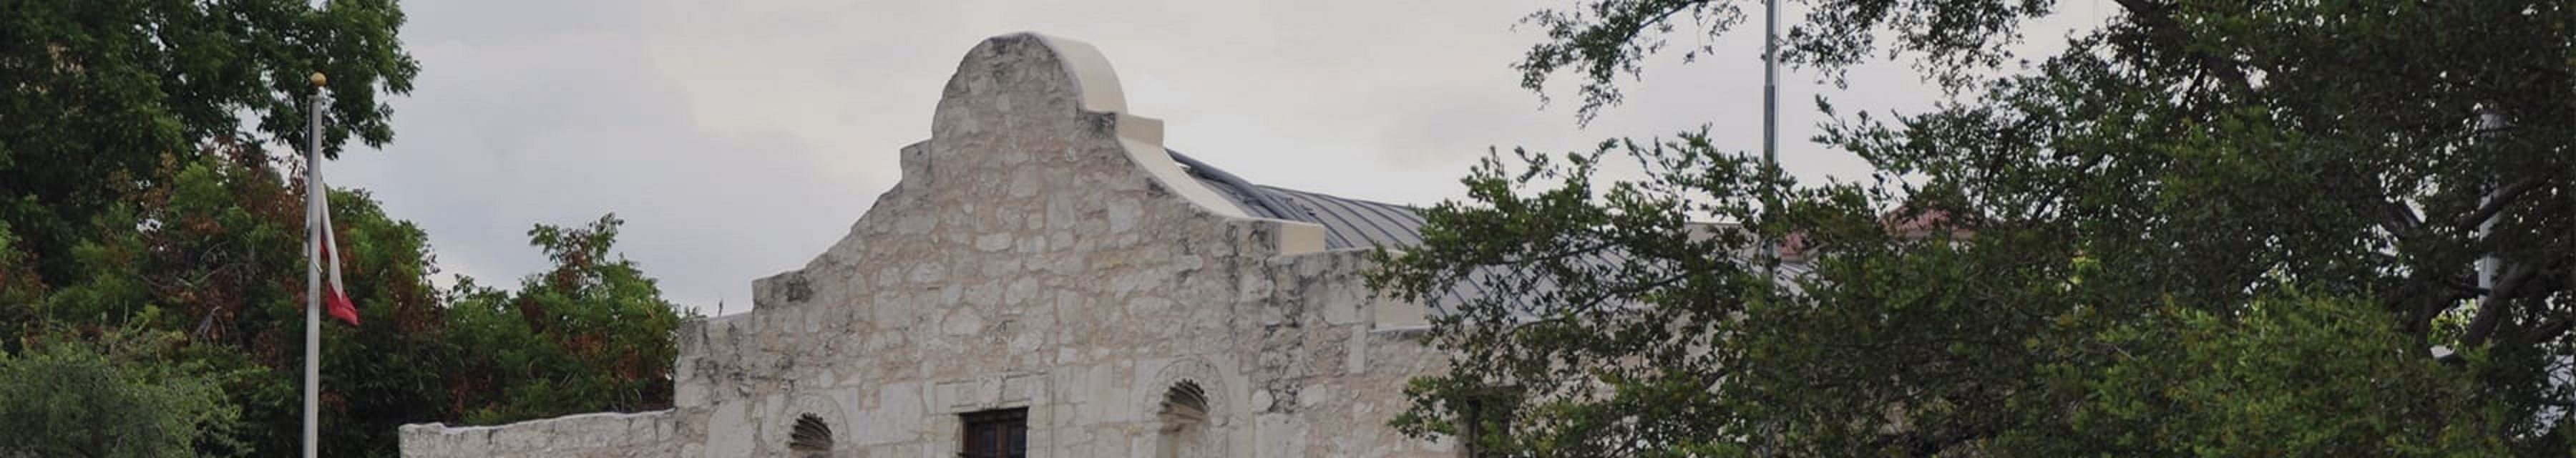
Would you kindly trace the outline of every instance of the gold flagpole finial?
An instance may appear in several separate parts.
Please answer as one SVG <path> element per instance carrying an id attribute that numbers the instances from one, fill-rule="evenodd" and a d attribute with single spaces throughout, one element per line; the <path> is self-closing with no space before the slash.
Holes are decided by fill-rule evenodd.
<path id="1" fill-rule="evenodd" d="M 319 87 L 323 86 L 327 83 L 327 79 L 323 73 L 315 72 L 308 77 L 309 82 L 315 87 Z"/>

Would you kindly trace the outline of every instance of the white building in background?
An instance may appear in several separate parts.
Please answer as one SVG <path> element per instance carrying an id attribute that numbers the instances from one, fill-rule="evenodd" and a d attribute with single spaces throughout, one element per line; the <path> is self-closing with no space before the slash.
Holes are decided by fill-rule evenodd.
<path id="1" fill-rule="evenodd" d="M 753 311 L 689 322 L 680 329 L 674 409 L 630 414 L 588 414 L 489 427 L 404 426 L 401 450 L 408 457 L 674 457 L 820 456 L 837 457 L 1456 456 L 1449 441 L 1406 438 L 1386 425 L 1407 404 L 1400 391 L 1408 377 L 1440 369 L 1443 359 L 1414 340 L 1425 324 L 1420 306 L 1374 299 L 1359 277 L 1369 247 L 1417 243 L 1420 219 L 1411 208 L 1254 185 L 1164 148 L 1161 121 L 1130 114 L 1114 72 L 1100 53 L 1084 43 L 1033 34 L 989 38 L 968 53 L 942 91 L 929 139 L 901 148 L 902 182 L 880 196 L 846 237 L 803 268 L 756 281 Z"/>

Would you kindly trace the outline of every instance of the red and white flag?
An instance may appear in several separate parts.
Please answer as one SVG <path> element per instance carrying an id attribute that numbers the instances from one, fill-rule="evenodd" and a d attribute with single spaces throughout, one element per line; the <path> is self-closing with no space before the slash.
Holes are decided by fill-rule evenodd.
<path id="1" fill-rule="evenodd" d="M 340 259 L 327 205 L 327 196 L 315 198 L 310 220 L 317 224 L 317 230 L 311 231 L 317 247 L 315 261 L 324 271 L 322 289 L 322 302 L 328 315 L 354 326 L 360 325 L 357 310 L 353 302 L 348 298 L 340 270 Z M 322 184 L 318 170 L 313 172 L 307 192 L 327 192 L 327 187 Z"/>

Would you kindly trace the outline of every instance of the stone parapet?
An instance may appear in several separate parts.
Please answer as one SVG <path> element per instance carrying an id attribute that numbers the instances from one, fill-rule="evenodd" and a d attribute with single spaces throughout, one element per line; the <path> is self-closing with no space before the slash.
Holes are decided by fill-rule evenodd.
<path id="1" fill-rule="evenodd" d="M 407 424 L 399 429 L 403 456 L 468 457 L 492 457 L 496 458 L 573 456 L 607 458 L 626 457 L 669 457 L 682 455 L 683 445 L 703 441 L 679 428 L 671 410 L 635 413 L 592 413 L 493 426 L 452 427 L 442 424 Z"/>

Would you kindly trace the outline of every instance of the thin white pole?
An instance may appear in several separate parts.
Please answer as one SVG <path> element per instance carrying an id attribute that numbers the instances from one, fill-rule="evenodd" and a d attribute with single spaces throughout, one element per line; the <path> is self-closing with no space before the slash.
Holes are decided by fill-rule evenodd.
<path id="1" fill-rule="evenodd" d="M 1776 215 L 1779 210 L 1779 193 L 1776 185 L 1779 169 L 1776 150 L 1777 124 L 1777 79 L 1779 14 L 1777 0 L 1764 0 L 1766 20 L 1764 51 L 1764 68 L 1763 119 L 1764 123 L 1763 152 L 1763 170 L 1765 197 L 1771 201 L 1764 204 L 1766 214 Z M 1762 237 L 1762 257 L 1756 258 L 1763 261 L 1766 279 L 1776 285 L 1781 281 L 1778 267 L 1782 262 L 1780 238 Z M 1760 427 L 1763 435 L 1776 436 L 1778 432 L 1776 423 Z M 1767 443 L 1757 444 L 1756 455 L 1769 455 L 1772 451 Z"/>
<path id="2" fill-rule="evenodd" d="M 321 87 L 325 80 L 323 74 L 315 73 L 310 78 L 315 90 L 307 112 L 308 122 L 307 175 L 308 251 L 308 279 L 305 336 L 305 362 L 303 402 L 303 458 L 318 458 L 318 399 L 320 347 L 320 273 L 322 232 L 321 213 L 323 193 L 319 170 L 322 100 Z"/>
<path id="3" fill-rule="evenodd" d="M 1779 58 L 1778 32 L 1780 17 L 1777 0 L 1765 0 L 1766 22 L 1764 59 L 1765 69 L 1764 98 L 1764 138 L 1763 143 L 1766 173 L 1776 178 L 1778 168 L 1776 147 L 1777 133 L 1777 69 Z"/>
<path id="4" fill-rule="evenodd" d="M 1765 203 L 1766 207 L 1778 205 L 1779 195 L 1775 184 L 1778 178 L 1779 169 L 1776 146 L 1778 128 L 1777 111 L 1777 69 L 1779 58 L 1778 30 L 1779 26 L 1779 11 L 1777 0 L 1764 0 L 1766 19 L 1764 51 L 1764 68 L 1765 76 L 1763 98 L 1763 169 L 1765 197 L 1773 201 Z M 1762 244 L 1764 251 L 1763 258 L 1767 266 L 1778 264 L 1780 241 L 1766 236 Z M 1780 208 L 1766 208 L 1767 212 L 1776 212 Z"/>

